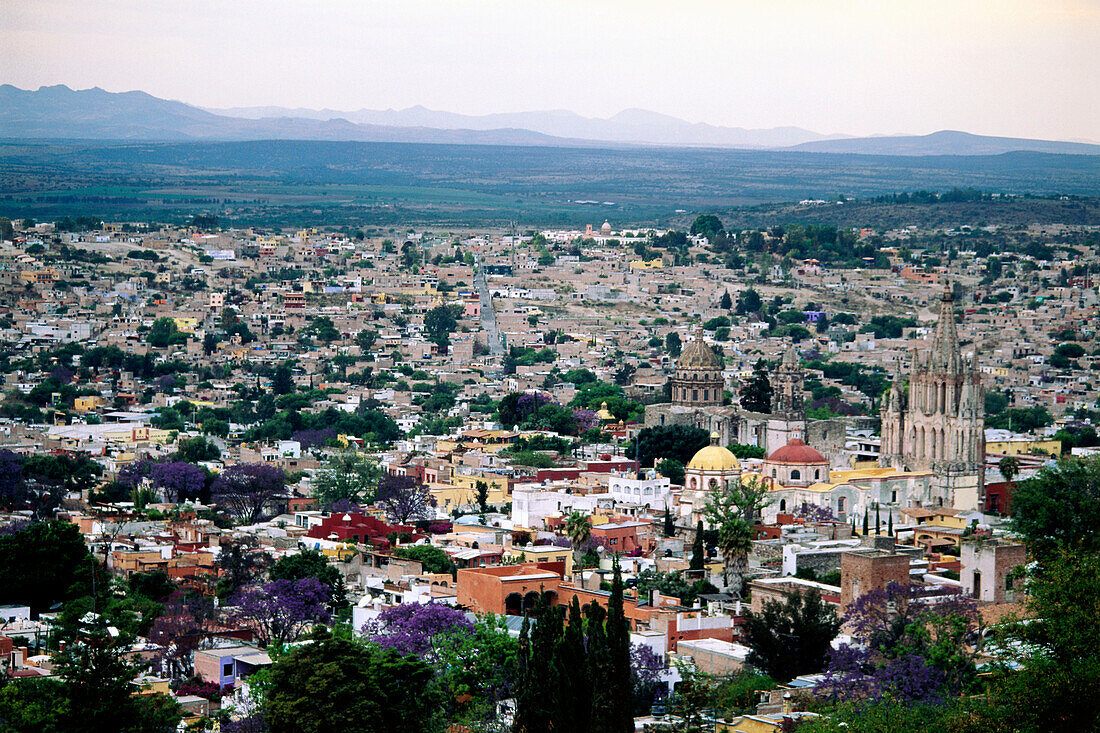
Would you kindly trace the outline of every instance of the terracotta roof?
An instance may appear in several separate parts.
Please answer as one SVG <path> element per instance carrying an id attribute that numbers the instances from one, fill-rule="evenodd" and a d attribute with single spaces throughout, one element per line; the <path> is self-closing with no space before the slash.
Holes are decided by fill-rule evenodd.
<path id="1" fill-rule="evenodd" d="M 773 452 L 768 458 L 768 462 L 792 464 L 809 464 L 828 463 L 827 459 L 818 451 L 810 446 L 800 439 L 795 438 L 782 447 Z"/>

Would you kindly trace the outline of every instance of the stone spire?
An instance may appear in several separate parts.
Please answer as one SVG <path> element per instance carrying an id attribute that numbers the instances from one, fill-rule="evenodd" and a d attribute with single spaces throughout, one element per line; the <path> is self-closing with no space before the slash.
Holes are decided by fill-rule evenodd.
<path id="1" fill-rule="evenodd" d="M 959 374 L 961 370 L 962 362 L 955 321 L 954 298 L 951 282 L 947 281 L 940 301 L 939 318 L 933 337 L 929 367 L 933 370 L 952 375 Z"/>

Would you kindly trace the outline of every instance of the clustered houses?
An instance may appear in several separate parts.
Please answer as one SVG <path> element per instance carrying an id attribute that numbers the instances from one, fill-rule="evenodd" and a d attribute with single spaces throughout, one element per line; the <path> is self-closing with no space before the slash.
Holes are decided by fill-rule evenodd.
<path id="1" fill-rule="evenodd" d="M 731 269 L 697 237 L 687 239 L 688 255 L 652 251 L 658 231 L 614 229 L 609 222 L 597 230 L 532 232 L 522 237 L 476 232 L 451 233 L 161 229 L 126 226 L 91 232 L 60 232 L 47 225 L 22 228 L 0 247 L 0 339 L 6 344 L 0 447 L 16 454 L 87 459 L 98 468 L 92 485 L 67 487 L 56 508 L 116 576 L 163 571 L 175 586 L 208 595 L 226 578 L 229 553 L 262 562 L 318 551 L 343 579 L 356 631 L 394 604 L 438 602 L 479 614 L 523 615 L 544 593 L 552 604 L 607 602 L 612 557 L 620 557 L 628 585 L 626 609 L 633 641 L 717 675 L 745 666 L 742 626 L 748 602 L 719 591 L 686 598 L 659 593 L 646 579 L 660 573 L 729 587 L 722 560 L 712 548 L 701 569 L 689 567 L 696 530 L 713 495 L 745 480 L 764 486 L 768 501 L 756 521 L 746 580 L 752 606 L 812 586 L 839 609 L 893 580 L 967 592 L 993 608 L 1014 601 L 1013 571 L 1025 558 L 996 515 L 1009 507 L 1012 477 L 999 472 L 1001 456 L 1017 456 L 1024 477 L 1063 448 L 1057 430 L 1087 430 L 1097 405 L 1097 288 L 1070 263 L 1021 255 L 1014 278 L 965 249 L 950 266 L 923 264 L 916 241 L 946 232 L 888 231 L 885 260 L 861 270 L 834 269 L 813 260 L 787 262 L 770 274 Z M 217 686 L 236 685 L 272 661 L 259 646 L 259 630 L 219 607 L 204 623 L 183 664 L 159 669 L 166 677 L 193 674 Z M 676 471 L 638 463 L 625 449 L 643 428 L 699 427 L 713 437 Z M 49 673 L 35 650 L 51 623 L 14 609 L 0 630 L 0 662 L 24 675 Z M 228 515 L 218 479 L 259 465 L 286 478 L 247 518 Z M 177 462 L 200 466 L 208 483 L 186 492 L 140 467 Z M 353 483 L 355 469 L 338 467 L 349 454 L 371 466 L 365 489 L 335 505 L 324 493 L 335 477 Z M 1021 415 L 1049 414 L 1045 424 L 992 427 L 982 419 L 992 392 Z M 761 367 L 770 378 L 771 397 L 747 410 L 738 394 Z M 384 494 L 388 484 L 422 492 L 404 506 Z M 579 512 L 589 523 L 584 538 L 569 537 L 569 516 Z M 1057 350 L 1048 343 L 1080 343 L 1089 348 Z M 446 562 L 426 560 L 428 546 Z"/>

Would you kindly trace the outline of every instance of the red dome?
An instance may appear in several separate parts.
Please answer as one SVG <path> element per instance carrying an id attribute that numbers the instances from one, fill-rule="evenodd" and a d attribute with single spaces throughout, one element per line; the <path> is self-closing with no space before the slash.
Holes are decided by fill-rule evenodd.
<path id="1" fill-rule="evenodd" d="M 790 464 L 813 464 L 828 463 L 827 459 L 818 451 L 797 438 L 792 440 L 772 453 L 767 460 L 771 462 Z"/>

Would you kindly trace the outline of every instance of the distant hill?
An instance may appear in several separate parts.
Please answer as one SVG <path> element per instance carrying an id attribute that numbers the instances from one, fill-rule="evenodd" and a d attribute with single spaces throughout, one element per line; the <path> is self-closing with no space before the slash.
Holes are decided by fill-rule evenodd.
<path id="1" fill-rule="evenodd" d="M 829 139 L 829 136 L 795 127 L 761 129 L 715 126 L 703 123 L 691 123 L 675 117 L 640 109 L 627 109 L 609 118 L 588 118 L 567 110 L 556 110 L 480 115 L 464 115 L 416 106 L 400 110 L 367 110 L 347 111 L 254 107 L 207 110 L 215 113 L 239 118 L 258 119 L 274 117 L 322 120 L 345 119 L 355 123 L 386 126 L 476 130 L 523 129 L 561 138 L 634 144 L 753 148 L 774 148 L 791 146 L 805 142 Z"/>
<path id="2" fill-rule="evenodd" d="M 219 141 L 286 140 L 576 147 L 657 146 L 691 148 L 734 148 L 897 156 L 957 155 L 976 156 L 1022 151 L 1062 154 L 1100 155 L 1100 145 L 1082 143 L 987 137 L 949 131 L 914 137 L 831 138 L 793 126 L 759 130 L 691 123 L 670 116 L 639 109 L 627 109 L 607 119 L 588 118 L 563 110 L 470 116 L 415 107 L 402 110 L 344 112 L 271 107 L 207 110 L 180 102 L 158 98 L 141 91 L 114 93 L 97 88 L 76 91 L 62 84 L 31 91 L 4 84 L 0 88 L 0 137 L 11 139 L 65 139 L 131 141 Z"/>
<path id="3" fill-rule="evenodd" d="M 899 155 L 914 156 L 937 155 L 997 155 L 1011 152 L 1024 151 L 1061 154 L 1100 155 L 1100 145 L 1083 143 L 985 136 L 981 136 L 959 131 L 940 131 L 929 135 L 919 136 L 890 136 L 814 141 L 791 146 L 791 150 L 810 152 L 875 155 Z"/>

